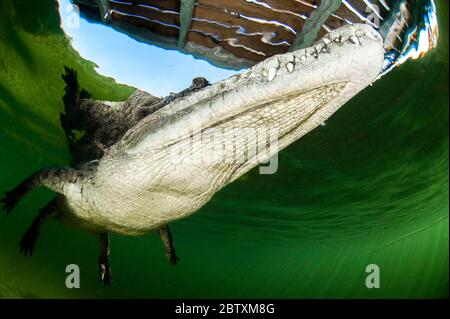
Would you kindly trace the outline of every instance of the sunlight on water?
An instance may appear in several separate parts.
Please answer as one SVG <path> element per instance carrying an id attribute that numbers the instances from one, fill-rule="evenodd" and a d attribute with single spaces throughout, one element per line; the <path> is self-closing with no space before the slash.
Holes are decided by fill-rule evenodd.
<path id="1" fill-rule="evenodd" d="M 98 65 L 97 71 L 101 74 L 115 79 L 120 83 L 127 84 L 144 90 L 156 96 L 165 96 L 172 92 L 178 92 L 189 86 L 193 78 L 200 76 L 207 78 L 212 83 L 224 79 L 239 72 L 217 68 L 205 61 L 196 59 L 190 55 L 171 50 L 167 50 L 137 41 L 107 26 L 91 23 L 80 17 L 69 0 L 59 0 L 59 9 L 62 20 L 62 26 L 65 32 L 71 39 L 73 47 L 85 58 L 92 61 Z"/>

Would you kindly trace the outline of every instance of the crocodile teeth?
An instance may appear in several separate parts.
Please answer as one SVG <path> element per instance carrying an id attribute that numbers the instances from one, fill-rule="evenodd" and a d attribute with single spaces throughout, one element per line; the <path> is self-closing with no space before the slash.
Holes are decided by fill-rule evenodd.
<path id="1" fill-rule="evenodd" d="M 325 45 L 328 45 L 331 41 L 331 40 L 327 38 L 323 38 L 323 43 L 324 41 Z"/>
<path id="2" fill-rule="evenodd" d="M 294 64 L 292 62 L 288 62 L 286 65 L 286 69 L 287 69 L 289 73 L 292 73 L 294 69 Z"/>
<path id="3" fill-rule="evenodd" d="M 277 68 L 273 67 L 269 69 L 268 74 L 268 81 L 271 81 L 276 77 L 277 73 Z"/>
<path id="4" fill-rule="evenodd" d="M 374 40 L 378 40 L 379 39 L 379 35 L 374 33 L 375 32 L 367 32 L 365 35 L 369 38 Z"/>
<path id="5" fill-rule="evenodd" d="M 290 54 L 286 56 L 285 63 L 290 63 L 288 62 L 294 63 L 295 66 L 295 64 L 296 56 L 294 54 Z"/>
<path id="6" fill-rule="evenodd" d="M 342 43 L 342 36 L 339 36 L 335 38 L 332 40 L 337 43 Z"/>
<path id="7" fill-rule="evenodd" d="M 263 70 L 262 74 L 265 78 L 266 76 L 267 78 L 268 74 L 267 70 Z"/>
<path id="8" fill-rule="evenodd" d="M 320 52 L 327 46 L 323 43 L 319 43 L 316 47 L 315 45 L 315 51 Z"/>
<path id="9" fill-rule="evenodd" d="M 349 41 L 355 44 L 360 44 L 360 42 L 357 36 L 350 36 L 349 39 Z"/>
<path id="10" fill-rule="evenodd" d="M 315 48 L 315 51 L 319 53 L 324 53 L 328 52 L 327 44 L 324 42 L 319 43 Z M 329 39 L 328 41 L 330 41 Z"/>
<path id="11" fill-rule="evenodd" d="M 272 65 L 272 67 L 276 68 L 277 69 L 278 69 L 280 65 L 278 59 L 274 59 L 276 60 L 273 60 Z"/>

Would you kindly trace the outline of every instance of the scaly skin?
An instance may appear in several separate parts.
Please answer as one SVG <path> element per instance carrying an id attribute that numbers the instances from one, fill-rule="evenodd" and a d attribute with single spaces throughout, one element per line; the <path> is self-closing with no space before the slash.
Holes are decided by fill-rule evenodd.
<path id="1" fill-rule="evenodd" d="M 246 128 L 250 127 L 277 129 L 279 133 L 278 146 L 282 149 L 322 123 L 350 98 L 375 80 L 379 74 L 383 60 L 382 39 L 369 26 L 359 25 L 333 31 L 328 40 L 322 41 L 312 48 L 272 57 L 243 73 L 215 84 L 185 98 L 174 102 L 148 116 L 127 132 L 121 140 L 110 148 L 100 160 L 95 172 L 88 180 L 81 183 L 62 185 L 61 193 L 65 194 L 58 203 L 72 220 L 76 218 L 111 231 L 129 235 L 140 235 L 180 218 L 186 217 L 199 209 L 219 190 L 249 170 L 257 164 L 244 158 L 239 158 L 233 163 L 191 163 L 188 152 L 199 154 L 210 153 L 211 143 L 206 144 L 191 136 L 195 127 L 201 124 L 203 137 L 210 135 L 209 129 Z M 256 140 L 248 141 L 242 137 L 234 141 L 235 152 L 243 154 L 243 149 L 252 147 Z M 170 155 L 181 149 L 183 153 L 179 159 Z M 222 137 L 226 141 L 233 141 L 232 135 Z"/>
<path id="2" fill-rule="evenodd" d="M 56 199 L 58 217 L 61 221 L 98 234 L 113 232 L 129 235 L 141 235 L 158 229 L 165 243 L 167 255 L 173 264 L 177 261 L 170 234 L 166 225 L 175 220 L 191 215 L 211 199 L 215 193 L 247 172 L 257 164 L 256 157 L 262 162 L 270 158 L 274 152 L 263 152 L 257 145 L 268 142 L 237 133 L 238 129 L 275 130 L 278 136 L 278 152 L 324 122 L 352 97 L 377 79 L 382 68 L 384 54 L 382 37 L 368 25 L 354 25 L 335 29 L 330 34 L 310 48 L 271 57 L 241 74 L 202 89 L 192 94 L 170 100 L 164 107 L 156 108 L 124 133 L 117 142 L 105 148 L 102 156 L 97 161 L 82 165 L 75 169 L 53 171 L 48 175 L 37 174 L 5 200 L 5 207 L 9 212 L 21 197 L 32 188 L 41 185 L 49 187 L 59 194 Z M 216 155 L 220 158 L 222 147 L 226 149 L 225 155 L 233 154 L 233 161 L 193 161 L 191 156 Z M 109 284 L 110 280 L 105 257 L 101 266 Z M 217 132 L 221 132 L 221 140 L 215 139 Z M 256 153 L 250 156 L 249 149 L 255 149 Z"/>

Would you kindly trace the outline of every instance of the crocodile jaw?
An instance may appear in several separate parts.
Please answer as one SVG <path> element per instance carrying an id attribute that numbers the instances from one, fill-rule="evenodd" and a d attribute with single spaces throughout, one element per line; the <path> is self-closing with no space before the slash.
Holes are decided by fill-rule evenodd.
<path id="1" fill-rule="evenodd" d="M 185 136 L 192 134 L 192 128 L 200 125 L 205 128 L 225 122 L 236 117 L 250 109 L 265 105 L 272 101 L 281 100 L 329 84 L 341 82 L 348 82 L 346 89 L 339 94 L 340 106 L 377 78 L 380 73 L 380 63 L 382 63 L 384 53 L 382 36 L 369 26 L 362 24 L 355 24 L 342 27 L 331 32 L 312 47 L 270 57 L 242 73 L 217 83 L 183 99 L 176 100 L 148 117 L 138 124 L 142 129 L 132 129 L 118 145 L 123 147 L 129 153 L 140 153 L 152 148 L 176 143 Z M 324 112 L 329 116 L 337 110 L 333 108 L 332 112 Z"/>
<path id="2" fill-rule="evenodd" d="M 81 200 L 67 194 L 66 209 L 84 221 L 100 226 L 107 230 L 132 235 L 138 235 L 193 213 L 206 203 L 216 192 L 258 164 L 248 158 L 229 163 L 192 162 L 187 158 L 188 154 L 211 153 L 211 143 L 203 143 L 191 138 L 198 133 L 193 130 L 201 126 L 200 133 L 208 137 L 213 129 L 223 130 L 239 127 L 274 128 L 278 130 L 278 150 L 282 149 L 324 122 L 346 102 L 378 77 L 382 67 L 384 55 L 381 36 L 368 25 L 352 25 L 335 30 L 312 47 L 269 58 L 241 74 L 215 84 L 181 100 L 177 100 L 146 118 L 129 132 L 100 162 L 92 184 L 86 186 Z M 247 147 L 251 141 L 238 140 L 234 150 Z M 181 156 L 175 157 L 173 150 L 182 150 Z M 259 158 L 262 162 L 273 154 L 266 154 Z M 226 142 L 232 139 L 232 135 L 223 137 Z"/>

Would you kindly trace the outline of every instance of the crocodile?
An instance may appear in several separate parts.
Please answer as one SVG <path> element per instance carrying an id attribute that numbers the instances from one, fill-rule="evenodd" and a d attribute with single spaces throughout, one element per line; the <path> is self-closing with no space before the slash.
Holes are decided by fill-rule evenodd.
<path id="1" fill-rule="evenodd" d="M 31 255 L 43 223 L 51 217 L 64 223 L 95 234 L 99 243 L 99 280 L 106 285 L 112 284 L 109 233 L 137 236 L 156 231 L 160 234 L 170 264 L 178 263 L 169 223 L 196 213 L 213 195 L 260 163 L 266 162 L 275 154 L 322 124 L 350 99 L 378 79 L 382 72 L 385 55 L 382 36 L 369 25 L 355 24 L 337 28 L 309 47 L 270 57 L 239 74 L 210 85 L 204 78 L 195 79 L 192 86 L 183 92 L 161 99 L 139 90 L 133 93 L 126 102 L 104 102 L 91 100 L 87 92 L 79 89 L 75 71 L 68 69 L 63 77 L 67 84 L 65 97 L 66 113 L 61 116 L 61 123 L 66 133 L 74 163 L 66 167 L 43 169 L 32 174 L 11 191 L 7 192 L 1 201 L 5 212 L 10 213 L 24 196 L 37 187 L 44 186 L 56 193 L 55 197 L 40 211 L 20 241 L 20 249 L 26 255 Z M 274 138 L 261 134 L 262 138 L 247 138 L 241 128 L 276 133 Z M 73 133 L 75 129 L 86 131 L 85 135 L 76 141 Z M 216 160 L 192 160 L 193 155 L 200 155 L 208 159 L 212 157 Z M 232 160 L 219 160 L 224 154 L 231 155 Z M 276 143 L 276 148 L 258 147 Z"/>

